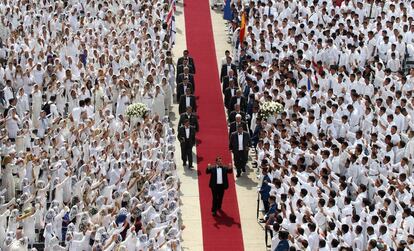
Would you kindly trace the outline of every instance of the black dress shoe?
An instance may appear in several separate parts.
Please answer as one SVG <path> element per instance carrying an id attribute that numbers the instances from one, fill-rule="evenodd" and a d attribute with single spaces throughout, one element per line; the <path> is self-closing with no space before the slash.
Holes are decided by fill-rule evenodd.
<path id="1" fill-rule="evenodd" d="M 191 164 L 189 167 L 189 169 L 193 169 L 194 168 Z"/>
<path id="2" fill-rule="evenodd" d="M 240 177 L 241 175 L 242 174 L 237 174 L 236 177 Z"/>
<path id="3" fill-rule="evenodd" d="M 216 216 L 217 214 L 214 210 L 212 213 L 213 216 Z"/>
<path id="4" fill-rule="evenodd" d="M 242 172 L 246 172 L 246 169 L 244 168 L 243 167 Z"/>
<path id="5" fill-rule="evenodd" d="M 187 166 L 187 163 L 185 162 L 183 162 L 183 166 Z"/>

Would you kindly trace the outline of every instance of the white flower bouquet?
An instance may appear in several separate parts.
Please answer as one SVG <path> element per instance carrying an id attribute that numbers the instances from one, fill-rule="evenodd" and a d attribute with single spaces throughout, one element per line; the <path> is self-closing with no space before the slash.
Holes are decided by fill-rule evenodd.
<path id="1" fill-rule="evenodd" d="M 283 105 L 277 102 L 271 101 L 267 101 L 260 105 L 259 114 L 260 117 L 265 119 L 269 118 L 269 117 L 280 113 L 283 112 L 284 108 Z"/>
<path id="2" fill-rule="evenodd" d="M 135 103 L 130 105 L 129 105 L 126 110 L 126 116 L 132 118 L 138 117 L 139 118 L 143 118 L 146 114 L 148 112 L 148 108 L 145 104 L 141 103 Z"/>

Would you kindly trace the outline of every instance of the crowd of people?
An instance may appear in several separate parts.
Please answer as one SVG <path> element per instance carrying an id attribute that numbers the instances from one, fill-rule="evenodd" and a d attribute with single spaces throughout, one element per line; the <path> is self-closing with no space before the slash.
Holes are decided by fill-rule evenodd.
<path id="1" fill-rule="evenodd" d="M 191 79 L 187 77 L 188 65 L 187 59 L 176 68 L 171 51 L 174 44 L 174 35 L 171 26 L 172 1 L 151 0 L 127 1 L 121 0 L 43 1 L 5 0 L 0 2 L 0 155 L 1 159 L 0 220 L 0 250 L 181 250 L 181 232 L 183 228 L 180 217 L 179 184 L 174 157 L 176 137 L 168 119 L 178 78 L 182 77 L 186 87 Z M 127 105 L 140 102 L 149 108 L 142 120 L 134 121 L 125 115 Z"/>
<path id="2" fill-rule="evenodd" d="M 267 236 L 273 236 L 272 241 L 266 243 L 272 251 L 301 250 L 414 250 L 414 185 L 413 166 L 414 144 L 414 69 L 405 69 L 405 59 L 412 57 L 414 37 L 414 1 L 357 0 L 319 1 L 295 0 L 268 0 L 264 1 L 228 1 L 232 17 L 229 22 L 233 50 L 225 53 L 221 74 L 225 104 L 229 112 L 229 123 L 231 135 L 236 138 L 230 140 L 236 163 L 239 175 L 245 166 L 245 155 L 239 154 L 249 146 L 241 144 L 243 132 L 249 133 L 256 154 L 254 162 L 260 168 L 261 178 L 259 191 L 265 213 L 263 221 Z M 264 116 L 260 111 L 263 104 L 272 100 L 284 105 L 284 111 L 274 116 Z M 245 35 L 240 24 L 244 14 L 246 20 Z"/>

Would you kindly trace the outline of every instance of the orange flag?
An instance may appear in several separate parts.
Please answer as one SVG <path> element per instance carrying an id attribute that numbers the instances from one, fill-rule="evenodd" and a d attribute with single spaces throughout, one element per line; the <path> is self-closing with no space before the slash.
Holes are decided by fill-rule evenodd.
<path id="1" fill-rule="evenodd" d="M 241 15 L 241 19 L 240 30 L 239 38 L 240 44 L 243 43 L 245 35 L 246 25 L 246 16 L 244 10 Z"/>

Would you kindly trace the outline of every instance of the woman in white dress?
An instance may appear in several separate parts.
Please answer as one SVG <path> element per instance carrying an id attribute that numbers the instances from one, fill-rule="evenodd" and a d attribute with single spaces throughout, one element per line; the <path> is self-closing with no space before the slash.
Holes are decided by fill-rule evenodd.
<path id="1" fill-rule="evenodd" d="M 130 100 L 129 99 L 128 94 L 127 96 L 126 90 L 123 89 L 118 97 L 116 105 L 116 116 L 122 115 L 124 114 L 126 109 L 128 105 Z"/>
<path id="2" fill-rule="evenodd" d="M 155 92 L 154 97 L 152 104 L 152 110 L 154 114 L 158 114 L 160 118 L 163 118 L 165 115 L 165 109 L 166 107 L 164 103 L 164 94 L 159 85 L 158 84 L 155 88 Z"/>
<path id="3" fill-rule="evenodd" d="M 15 197 L 15 182 L 12 171 L 14 166 L 12 163 L 12 159 L 10 156 L 6 156 L 3 161 L 5 168 L 3 175 L 3 189 L 6 189 L 6 191 L 5 195 L 6 201 L 9 201 Z"/>
<path id="4" fill-rule="evenodd" d="M 20 88 L 18 92 L 17 98 L 16 111 L 19 116 L 19 117 L 23 118 L 26 112 L 29 111 L 29 102 L 28 95 L 25 93 L 23 88 Z"/>
<path id="5" fill-rule="evenodd" d="M 42 105 L 42 93 L 39 87 L 36 83 L 33 88 L 32 95 L 32 111 L 31 118 L 32 116 L 33 126 L 34 128 L 38 128 L 39 124 L 39 118 Z"/>
<path id="6" fill-rule="evenodd" d="M 164 94 L 165 116 L 166 115 L 168 116 L 170 112 L 172 103 L 172 98 L 173 92 L 170 85 L 168 83 L 166 78 L 164 76 L 162 79 L 162 87 Z"/>
<path id="7" fill-rule="evenodd" d="M 8 112 L 8 114 L 6 118 L 6 129 L 8 133 L 8 137 L 11 139 L 15 140 L 17 137 L 17 136 L 19 129 L 20 119 L 16 112 L 16 110 L 15 108 L 11 108 Z"/>
<path id="8" fill-rule="evenodd" d="M 150 85 L 148 82 L 144 87 L 144 89 L 142 95 L 142 103 L 146 105 L 150 111 L 152 108 L 153 98 L 153 94 L 152 94 L 150 89 Z"/>
<path id="9" fill-rule="evenodd" d="M 168 69 L 168 81 L 170 85 L 172 90 L 175 90 L 175 67 L 173 62 L 172 57 L 167 57 L 166 60 L 167 65 L 166 69 Z"/>

